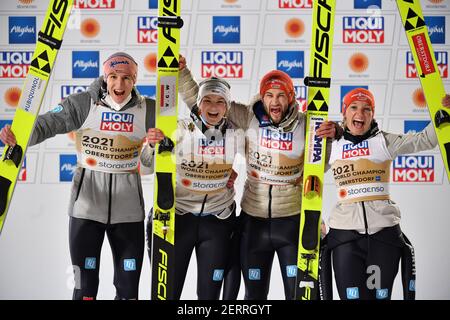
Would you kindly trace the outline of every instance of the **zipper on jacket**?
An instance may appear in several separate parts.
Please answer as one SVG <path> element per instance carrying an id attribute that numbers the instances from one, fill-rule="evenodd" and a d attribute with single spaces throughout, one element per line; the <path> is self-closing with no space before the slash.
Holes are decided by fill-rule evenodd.
<path id="1" fill-rule="evenodd" d="M 367 236 L 368 234 L 368 225 L 366 211 L 364 203 L 364 201 L 362 201 L 361 204 L 362 204 L 363 214 L 365 228 L 365 232 Z"/>
<path id="2" fill-rule="evenodd" d="M 272 189 L 273 185 L 270 185 L 269 188 L 269 198 L 268 209 L 268 213 L 269 219 L 272 218 L 271 208 L 272 200 Z"/>
<path id="3" fill-rule="evenodd" d="M 203 201 L 200 213 L 200 215 L 203 213 L 207 198 L 208 194 L 206 194 Z"/>
<path id="4" fill-rule="evenodd" d="M 109 190 L 108 207 L 108 219 L 107 224 L 110 224 L 111 222 L 111 213 L 112 195 L 112 173 L 110 173 L 109 182 Z"/>
<path id="5" fill-rule="evenodd" d="M 81 189 L 84 178 L 85 172 L 86 169 L 84 167 L 82 170 L 80 179 L 79 184 L 77 191 L 76 197 L 74 201 L 76 201 L 78 199 Z"/>

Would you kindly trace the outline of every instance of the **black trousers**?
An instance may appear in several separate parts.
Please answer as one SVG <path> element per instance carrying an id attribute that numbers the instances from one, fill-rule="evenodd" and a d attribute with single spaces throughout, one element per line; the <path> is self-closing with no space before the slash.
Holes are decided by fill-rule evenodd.
<path id="1" fill-rule="evenodd" d="M 138 289 L 144 251 L 144 222 L 111 224 L 105 224 L 89 220 L 71 217 L 69 228 L 69 241 L 71 258 L 75 276 L 75 288 L 73 294 L 73 300 L 95 300 L 98 292 L 99 278 L 100 256 L 105 233 L 107 236 L 111 246 L 114 265 L 114 285 L 116 288 L 116 299 L 138 299 Z"/>
<path id="2" fill-rule="evenodd" d="M 268 219 L 256 218 L 249 215 L 242 211 L 241 213 L 242 219 L 241 247 L 240 252 L 241 265 L 245 286 L 245 300 L 266 300 L 269 290 L 271 270 L 275 253 L 277 253 L 280 264 L 286 300 L 294 299 L 297 265 L 298 244 L 300 215 L 280 218 L 272 218 Z"/>
<path id="3" fill-rule="evenodd" d="M 386 228 L 372 235 L 361 235 L 354 231 L 340 230 L 331 229 L 328 235 L 328 241 L 337 242 L 341 241 L 346 238 L 348 240 L 353 237 L 350 241 L 344 241 L 339 245 L 334 244 L 332 253 L 333 267 L 335 275 L 335 279 L 339 295 L 341 300 L 354 299 L 372 300 L 379 299 L 391 299 L 393 283 L 398 272 L 400 259 L 403 253 L 404 243 L 401 237 L 401 231 L 399 227 L 392 227 Z"/>

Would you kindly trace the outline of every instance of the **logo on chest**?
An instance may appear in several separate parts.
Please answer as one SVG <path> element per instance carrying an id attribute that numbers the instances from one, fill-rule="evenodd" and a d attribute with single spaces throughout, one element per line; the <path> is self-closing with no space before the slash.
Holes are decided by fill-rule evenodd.
<path id="1" fill-rule="evenodd" d="M 133 124 L 134 116 L 133 114 L 123 113 L 103 112 L 101 118 L 100 130 L 104 131 L 127 132 L 133 132 Z"/>
<path id="2" fill-rule="evenodd" d="M 273 131 L 266 129 L 262 129 L 261 134 L 260 145 L 266 148 L 282 150 L 291 151 L 293 147 L 293 132 L 281 132 Z"/>
<path id="3" fill-rule="evenodd" d="M 220 140 L 199 139 L 198 144 L 198 154 L 203 155 L 224 155 L 225 153 L 225 141 L 224 139 Z"/>
<path id="4" fill-rule="evenodd" d="M 350 158 L 366 156 L 370 155 L 370 151 L 368 143 L 368 141 L 363 141 L 357 144 L 347 144 L 343 145 L 342 154 L 342 159 L 346 159 Z"/>

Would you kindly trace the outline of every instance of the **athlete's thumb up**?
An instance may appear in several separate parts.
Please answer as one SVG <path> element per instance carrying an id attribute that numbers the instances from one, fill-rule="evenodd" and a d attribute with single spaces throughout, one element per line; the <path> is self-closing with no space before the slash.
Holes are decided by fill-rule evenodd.
<path id="1" fill-rule="evenodd" d="M 8 145 L 12 147 L 17 143 L 15 136 L 11 130 L 11 126 L 9 125 L 4 125 L 6 126 L 2 128 L 0 132 L 0 140 L 6 145 Z"/>

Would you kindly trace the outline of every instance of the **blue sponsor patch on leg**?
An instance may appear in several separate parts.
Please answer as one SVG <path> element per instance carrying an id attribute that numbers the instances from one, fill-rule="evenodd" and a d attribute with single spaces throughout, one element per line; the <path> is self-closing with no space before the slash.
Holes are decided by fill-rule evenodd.
<path id="1" fill-rule="evenodd" d="M 96 257 L 86 257 L 85 259 L 85 263 L 84 268 L 88 270 L 96 269 Z"/>
<path id="2" fill-rule="evenodd" d="M 409 291 L 411 291 L 415 292 L 416 290 L 415 280 L 410 280 L 409 285 Z"/>
<path id="3" fill-rule="evenodd" d="M 388 289 L 377 289 L 376 292 L 376 299 L 382 300 L 383 299 L 387 299 L 389 295 Z"/>
<path id="4" fill-rule="evenodd" d="M 348 287 L 350 288 L 346 288 L 346 291 L 347 299 L 351 300 L 358 299 L 359 299 L 359 288 L 357 287 Z"/>
<path id="5" fill-rule="evenodd" d="M 224 273 L 224 269 L 214 269 L 213 274 L 213 281 L 222 281 L 223 279 Z"/>
<path id="6" fill-rule="evenodd" d="M 286 268 L 286 273 L 287 277 L 292 278 L 292 277 L 296 277 L 297 275 L 297 265 L 287 265 Z"/>
<path id="7" fill-rule="evenodd" d="M 135 271 L 136 269 L 136 260 L 134 259 L 124 259 L 123 268 L 124 266 L 124 271 Z"/>
<path id="8" fill-rule="evenodd" d="M 259 268 L 254 268 L 256 269 L 249 269 L 248 276 L 249 280 L 260 280 L 261 278 L 261 272 Z"/>

